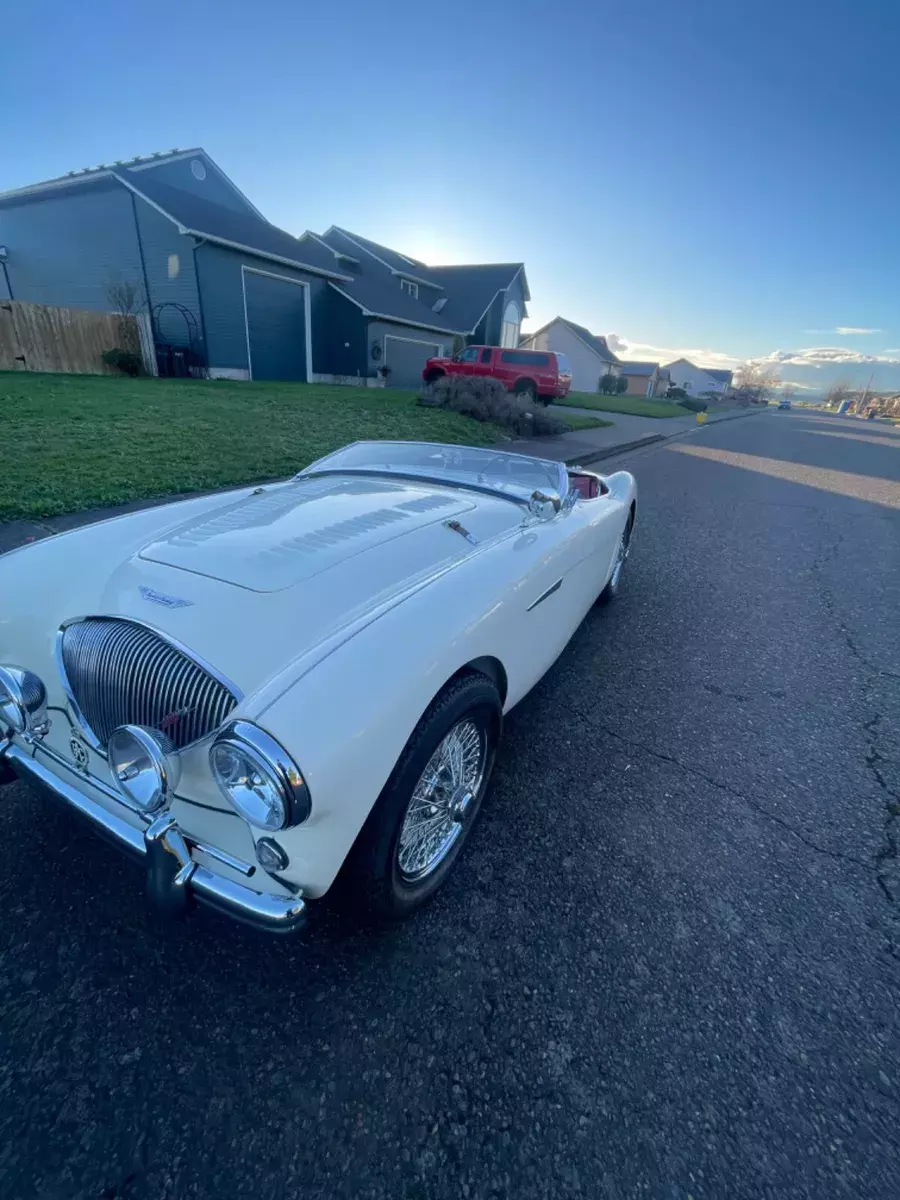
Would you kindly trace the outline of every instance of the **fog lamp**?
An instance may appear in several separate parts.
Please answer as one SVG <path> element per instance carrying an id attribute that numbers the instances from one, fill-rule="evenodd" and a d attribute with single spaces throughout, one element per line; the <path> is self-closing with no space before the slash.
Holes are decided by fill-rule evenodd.
<path id="1" fill-rule="evenodd" d="M 49 726 L 46 715 L 46 690 L 40 678 L 31 671 L 11 666 L 0 666 L 0 733 L 15 733 L 28 736 L 44 736 Z"/>
<path id="2" fill-rule="evenodd" d="M 168 802 L 177 788 L 181 774 L 181 763 L 172 740 L 159 731 L 141 726 L 125 725 L 116 729 L 110 737 L 107 749 L 110 768 L 119 790 L 132 807 L 145 814 L 151 814 Z"/>

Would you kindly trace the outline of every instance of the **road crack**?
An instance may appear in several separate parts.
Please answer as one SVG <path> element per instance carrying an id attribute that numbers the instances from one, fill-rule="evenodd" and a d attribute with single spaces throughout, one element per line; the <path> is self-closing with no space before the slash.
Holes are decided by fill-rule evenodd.
<path id="1" fill-rule="evenodd" d="M 833 534 L 833 545 L 813 563 L 813 573 L 818 579 L 823 605 L 849 652 L 865 673 L 862 683 L 866 706 L 876 710 L 873 715 L 860 724 L 866 744 L 864 763 L 867 772 L 883 797 L 882 845 L 873 854 L 874 875 L 879 888 L 896 918 L 900 893 L 900 870 L 897 821 L 900 816 L 900 793 L 889 783 L 882 766 L 892 761 L 883 754 L 880 743 L 884 703 L 883 680 L 900 681 L 900 673 L 886 669 L 871 661 L 858 644 L 857 638 L 840 611 L 837 596 L 825 576 L 824 568 L 836 560 L 846 536 L 841 529 Z M 897 958 L 897 951 L 893 938 L 888 934 L 886 944 L 887 952 Z"/>
<path id="2" fill-rule="evenodd" d="M 639 752 L 672 765 L 678 769 L 739 800 L 754 810 L 757 814 L 779 826 L 815 853 L 836 860 L 851 863 L 867 871 L 871 871 L 870 864 L 854 856 L 830 849 L 814 841 L 784 818 L 773 812 L 754 797 L 735 788 L 731 785 L 683 762 L 675 756 L 655 749 L 637 740 L 629 738 L 599 721 L 593 721 L 577 709 L 570 709 L 570 713 L 593 730 L 597 730 Z"/>

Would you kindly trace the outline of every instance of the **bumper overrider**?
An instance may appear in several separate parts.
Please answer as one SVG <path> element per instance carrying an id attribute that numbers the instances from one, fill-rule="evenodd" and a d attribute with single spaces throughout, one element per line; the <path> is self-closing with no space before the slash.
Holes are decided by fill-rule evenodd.
<path id="1" fill-rule="evenodd" d="M 229 858 L 184 834 L 167 808 L 154 812 L 143 829 L 138 829 L 94 799 L 88 792 L 96 791 L 118 806 L 122 798 L 98 780 L 83 778 L 53 757 L 53 770 L 41 760 L 44 756 L 34 744 L 23 746 L 0 734 L 0 785 L 19 776 L 88 819 L 95 831 L 146 864 L 146 890 L 150 904 L 167 915 L 179 914 L 194 900 L 246 924 L 272 933 L 294 933 L 307 921 L 307 905 L 301 897 L 262 893 L 215 872 L 192 859 L 193 849 L 225 861 Z"/>

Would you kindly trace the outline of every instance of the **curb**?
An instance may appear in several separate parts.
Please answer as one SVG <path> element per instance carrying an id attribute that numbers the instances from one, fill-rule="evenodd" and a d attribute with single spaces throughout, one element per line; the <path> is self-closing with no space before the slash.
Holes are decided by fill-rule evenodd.
<path id="1" fill-rule="evenodd" d="M 669 434 L 657 434 L 649 435 L 631 441 L 603 447 L 587 455 L 577 455 L 564 460 L 567 466 L 587 466 L 607 458 L 623 454 L 661 442 L 691 435 L 697 431 L 694 427 Z M 752 409 L 747 412 L 740 412 L 732 416 L 716 418 L 697 428 L 709 428 L 720 423 L 751 416 L 759 415 L 762 409 Z"/>
<path id="2" fill-rule="evenodd" d="M 653 434 L 627 442 L 607 446 L 585 455 L 576 455 L 564 460 L 567 466 L 585 466 L 603 459 L 641 448 L 667 440 L 667 435 L 661 434 Z"/>

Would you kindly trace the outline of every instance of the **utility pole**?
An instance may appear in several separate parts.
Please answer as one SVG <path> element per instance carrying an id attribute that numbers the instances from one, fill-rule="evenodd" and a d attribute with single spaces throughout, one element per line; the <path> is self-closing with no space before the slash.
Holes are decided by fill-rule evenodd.
<path id="1" fill-rule="evenodd" d="M 863 415 L 865 404 L 874 376 L 874 370 L 870 375 L 870 376 L 865 388 L 860 399 L 857 404 L 857 415 Z"/>

